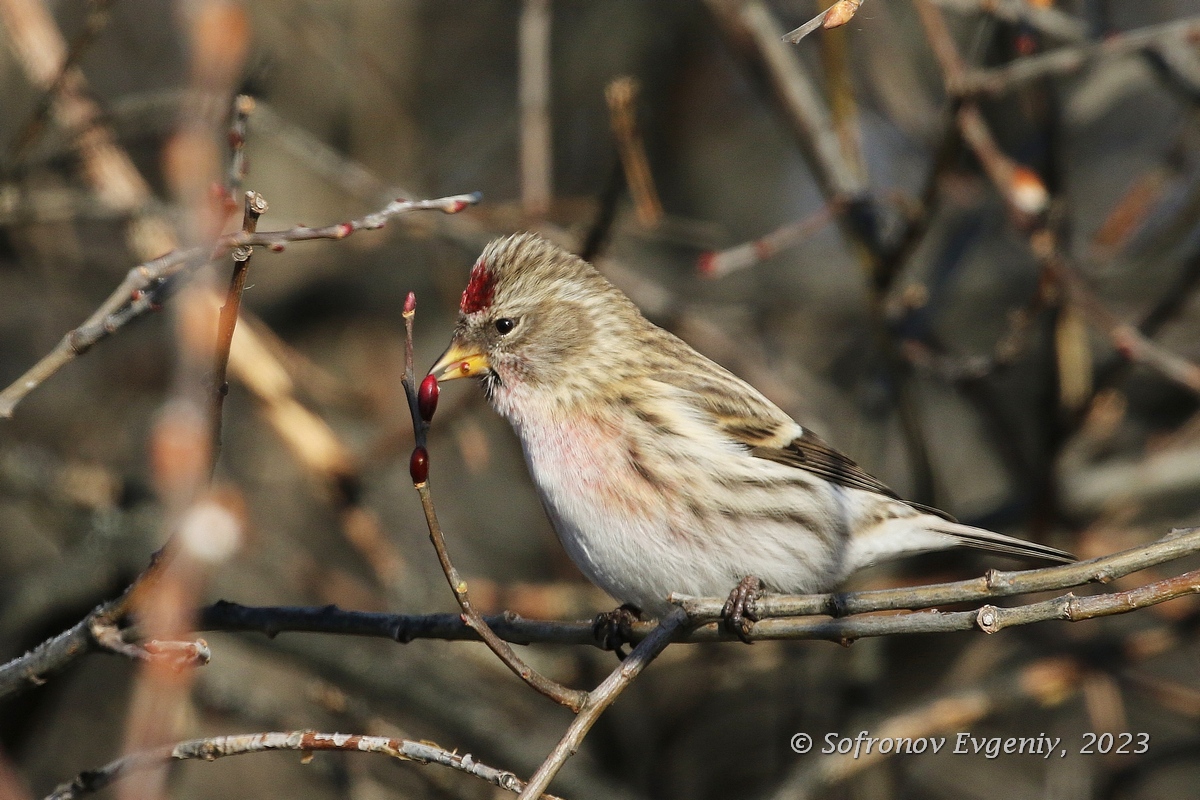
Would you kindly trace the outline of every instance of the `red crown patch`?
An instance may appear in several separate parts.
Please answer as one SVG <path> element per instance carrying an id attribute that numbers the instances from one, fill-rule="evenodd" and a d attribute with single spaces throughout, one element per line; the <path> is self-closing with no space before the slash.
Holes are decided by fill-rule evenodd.
<path id="1" fill-rule="evenodd" d="M 487 309 L 492 304 L 495 288 L 494 276 L 483 259 L 479 259 L 473 267 L 468 284 L 462 295 L 460 308 L 463 313 L 470 314 Z"/>

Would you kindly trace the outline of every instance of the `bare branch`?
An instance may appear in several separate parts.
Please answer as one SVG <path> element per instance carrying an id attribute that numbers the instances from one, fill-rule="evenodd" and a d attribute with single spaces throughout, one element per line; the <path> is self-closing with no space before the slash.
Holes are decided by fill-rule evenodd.
<path id="1" fill-rule="evenodd" d="M 639 84 L 633 77 L 623 76 L 612 81 L 606 88 L 605 94 L 610 114 L 610 122 L 618 148 L 618 153 L 630 194 L 633 198 L 639 222 L 645 227 L 652 228 L 661 222 L 663 211 L 655 186 L 644 144 L 637 125 L 636 113 Z"/>
<path id="2" fill-rule="evenodd" d="M 755 240 L 716 252 L 707 252 L 701 255 L 697 263 L 698 272 L 705 277 L 714 278 L 755 265 L 790 247 L 800 244 L 825 228 L 837 211 L 832 205 L 826 205 L 817 211 L 797 221 L 789 223 Z"/>
<path id="3" fill-rule="evenodd" d="M 213 375 L 213 392 L 211 408 L 211 420 L 214 448 L 212 462 L 215 469 L 221 443 L 222 416 L 224 400 L 228 393 L 228 385 L 226 379 L 228 363 L 253 248 L 247 245 L 233 250 L 233 267 L 225 301 L 220 310 L 219 316 Z M 246 192 L 242 228 L 243 233 L 253 234 L 256 230 L 259 219 L 268 209 L 267 202 L 259 193 Z M 240 183 L 241 167 L 236 165 L 231 171 L 231 182 Z M 241 161 L 242 147 L 237 145 L 234 152 L 235 165 Z"/>
<path id="4" fill-rule="evenodd" d="M 130 322 L 159 307 L 164 285 L 178 274 L 193 271 L 210 262 L 224 257 L 239 247 L 264 246 L 278 253 L 289 243 L 322 239 L 341 240 L 356 231 L 382 228 L 392 217 L 418 210 L 438 210 L 452 214 L 481 201 L 481 194 L 474 193 L 429 200 L 394 200 L 379 210 L 361 218 L 318 228 L 298 226 L 285 230 L 266 232 L 239 231 L 220 237 L 213 247 L 195 247 L 174 251 L 133 268 L 122 283 L 96 311 L 79 327 L 69 332 L 51 352 L 0 393 L 0 418 L 11 416 L 17 404 L 65 365 Z"/>
<path id="5" fill-rule="evenodd" d="M 450 559 L 428 485 L 428 454 L 426 443 L 428 428 L 437 405 L 437 382 L 431 377 L 426 379 L 432 383 L 422 385 L 420 397 L 414 378 L 412 347 L 415 296 L 410 293 L 405 305 L 406 347 L 404 386 L 410 407 L 414 430 L 415 446 L 410 464 L 410 472 L 426 518 L 429 534 L 443 572 L 462 611 L 462 619 L 511 671 L 537 691 L 578 713 L 590 695 L 553 681 L 526 664 L 503 639 L 494 632 L 471 604 L 466 581 L 461 578 Z"/>
<path id="6" fill-rule="evenodd" d="M 72 800 L 100 790 L 131 773 L 159 766 L 173 761 L 190 760 L 212 761 L 224 757 L 274 751 L 295 751 L 306 755 L 318 751 L 377 753 L 401 760 L 427 764 L 436 764 L 477 777 L 511 793 L 520 793 L 525 786 L 514 774 L 481 764 L 469 754 L 458 754 L 429 743 L 376 736 L 306 731 L 292 731 L 221 736 L 186 741 L 170 746 L 128 755 L 97 769 L 81 773 L 72 780 L 57 787 L 45 800 Z"/>
<path id="7" fill-rule="evenodd" d="M 784 41 L 794 44 L 798 44 L 803 39 L 818 28 L 832 29 L 847 24 L 855 15 L 863 0 L 840 0 L 811 19 L 803 25 L 789 32 L 782 37 Z"/>
<path id="8" fill-rule="evenodd" d="M 583 739 L 599 717 L 616 699 L 620 694 L 673 639 L 677 630 L 688 621 L 684 609 L 676 608 L 662 620 L 652 633 L 642 640 L 622 662 L 603 682 L 587 695 L 585 703 L 558 744 L 531 778 L 529 783 L 520 795 L 520 800 L 534 800 L 545 795 L 544 791 L 567 760 L 576 753 Z"/>
<path id="9" fill-rule="evenodd" d="M 164 555 L 160 552 L 155 555 L 147 568 L 121 596 L 97 606 L 77 624 L 40 644 L 28 652 L 0 666 L 0 699 L 22 692 L 31 687 L 44 683 L 48 675 L 63 668 L 81 656 L 105 648 L 96 633 L 112 626 L 130 610 L 135 591 L 152 578 L 157 565 Z"/>
<path id="10" fill-rule="evenodd" d="M 930 611 L 908 615 L 852 616 L 971 603 L 1036 592 L 1057 591 L 1093 583 L 1107 584 L 1118 578 L 1200 552 L 1200 528 L 1173 532 L 1155 543 L 1082 562 L 1039 569 L 1007 572 L 993 570 L 978 578 L 949 583 L 878 590 L 807 595 L 767 595 L 756 603 L 753 610 L 761 620 L 750 633 L 756 639 L 849 639 L 893 634 L 976 629 L 980 610 L 949 613 Z M 479 634 L 455 614 L 409 615 L 346 611 L 333 607 L 249 607 L 222 601 L 201 611 L 201 625 L 205 630 L 256 631 L 272 637 L 283 632 L 310 632 L 377 637 L 404 643 L 417 639 L 479 640 Z M 562 622 L 525 619 L 510 612 L 484 618 L 487 625 L 502 639 L 517 644 L 599 645 L 588 622 Z M 1130 600 L 1150 605 L 1188 593 L 1189 581 L 1195 582 L 1194 572 L 1171 580 L 1168 586 L 1156 584 L 1129 592 L 1075 599 L 1072 614 L 1102 615 L 1094 604 L 1110 603 L 1115 614 Z M 725 598 L 673 598 L 689 615 L 690 630 L 679 633 L 674 641 L 682 643 L 736 640 L 717 624 Z M 640 622 L 633 625 L 633 640 L 640 641 L 657 628 L 655 622 Z M 1036 615 L 1021 624 L 1055 618 L 1046 615 L 1048 607 L 1025 613 Z M 836 619 L 810 619 L 827 615 Z"/>
<path id="11" fill-rule="evenodd" d="M 1084 22 L 1056 8 L 1046 5 L 1036 5 L 1020 0 L 932 0 L 937 6 L 962 13 L 983 13 L 1008 22 L 1026 25 L 1042 33 L 1066 42 L 1080 42 L 1086 39 L 1087 29 Z"/>
<path id="12" fill-rule="evenodd" d="M 550 94 L 550 37 L 551 15 L 549 0 L 524 0 L 519 26 L 519 92 L 521 143 L 520 153 L 522 208 L 527 217 L 537 219 L 545 216 L 549 209 L 553 191 L 553 151 L 549 108 Z"/>
<path id="13" fill-rule="evenodd" d="M 1130 54 L 1153 47 L 1170 40 L 1194 41 L 1200 34 L 1200 17 L 1189 17 L 1184 19 L 1118 34 L 1099 42 L 1056 49 L 1044 54 L 1020 58 L 1002 67 L 973 70 L 966 74 L 958 88 L 963 94 L 1000 94 L 1028 82 L 1039 78 L 1076 72 L 1097 59 Z"/>

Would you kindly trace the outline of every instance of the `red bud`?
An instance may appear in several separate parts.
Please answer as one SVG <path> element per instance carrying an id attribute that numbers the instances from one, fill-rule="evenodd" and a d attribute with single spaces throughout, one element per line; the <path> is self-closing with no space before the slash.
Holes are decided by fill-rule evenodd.
<path id="1" fill-rule="evenodd" d="M 410 460 L 410 475 L 414 484 L 422 484 L 426 482 L 428 478 L 428 473 L 429 463 L 427 450 L 422 446 L 417 446 L 412 453 Z"/>
<path id="2" fill-rule="evenodd" d="M 407 295 L 403 307 L 403 312 L 407 314 L 415 312 L 416 302 L 415 292 L 410 291 Z"/>
<path id="3" fill-rule="evenodd" d="M 421 418 L 426 422 L 430 422 L 436 410 L 440 391 L 439 385 L 435 376 L 430 374 L 423 379 L 418 392 L 418 408 Z"/>

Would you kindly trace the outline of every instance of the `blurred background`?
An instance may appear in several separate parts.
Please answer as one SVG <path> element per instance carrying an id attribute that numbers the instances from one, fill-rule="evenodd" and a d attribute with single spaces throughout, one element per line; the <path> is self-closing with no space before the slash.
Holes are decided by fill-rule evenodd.
<path id="1" fill-rule="evenodd" d="M 1200 302 L 1200 24 L 1195 1 L 873 0 L 847 26 L 783 46 L 778 37 L 821 10 L 811 2 L 496 0 L 413 2 L 280 0 L 219 8 L 207 37 L 231 40 L 226 92 L 252 95 L 245 184 L 271 204 L 260 230 L 328 224 L 368 214 L 391 199 L 483 191 L 484 203 L 451 218 L 431 211 L 394 220 L 386 229 L 254 255 L 241 324 L 255 344 L 235 343 L 217 481 L 241 494 L 249 533 L 239 552 L 213 572 L 202 599 L 420 613 L 457 610 L 434 556 L 406 468 L 413 440 L 402 387 L 404 295 L 417 292 L 416 365 L 421 374 L 446 345 L 470 264 L 490 237 L 534 229 L 589 257 L 654 320 L 734 371 L 901 493 L 979 524 L 1093 557 L 1146 543 L 1200 519 Z M 566 798 L 1143 798 L 1190 795 L 1200 779 L 1200 606 L 1183 599 L 1127 616 L 974 634 L 820 642 L 672 646 L 606 713 L 552 787 Z M 0 385 L 16 381 L 186 221 L 163 149 L 181 124 L 187 87 L 199 81 L 195 8 L 145 0 L 0 1 Z M 147 444 L 177 372 L 170 311 L 139 320 L 59 371 L 0 421 L 0 661 L 70 626 L 130 583 L 166 536 Z M 212 654 L 174 725 L 179 737 L 304 728 L 379 733 L 433 741 L 528 778 L 566 728 L 570 715 L 524 686 L 479 644 L 210 633 Z M 431 482 L 452 555 L 482 609 L 555 619 L 585 619 L 615 604 L 584 581 L 562 552 L 532 489 L 514 436 L 471 385 L 447 385 L 431 436 Z M 98 654 L 0 706 L 0 748 L 33 796 L 121 754 L 135 665 Z M 492 786 L 435 767 L 321 753 L 305 767 L 293 753 L 182 765 L 169 776 L 172 797 L 432 798 L 493 796 Z M 847 762 L 789 750 L 791 734 L 855 733 L 1063 737 L 1068 757 L 925 755 Z M 859 588 L 956 579 L 1017 563 L 957 553 L 907 561 L 859 577 Z M 595 648 L 519 647 L 538 669 L 589 689 L 617 662 Z M 1146 755 L 1076 755 L 1083 732 L 1149 732 Z M 1116 582 L 1126 589 L 1185 569 L 1175 563 Z"/>

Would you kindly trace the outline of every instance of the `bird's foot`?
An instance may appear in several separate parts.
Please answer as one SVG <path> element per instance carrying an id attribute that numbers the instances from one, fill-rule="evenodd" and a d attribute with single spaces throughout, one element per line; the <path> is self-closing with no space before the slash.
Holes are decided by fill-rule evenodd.
<path id="1" fill-rule="evenodd" d="M 641 610 L 628 602 L 611 611 L 598 614 L 593 620 L 592 631 L 594 637 L 603 649 L 614 651 L 620 660 L 624 660 L 627 654 L 623 649 L 624 645 L 632 643 L 633 637 L 632 624 L 642 618 Z"/>
<path id="2" fill-rule="evenodd" d="M 722 617 L 725 628 L 747 644 L 751 643 L 749 635 L 754 623 L 758 621 L 758 617 L 753 610 L 753 604 L 763 595 L 764 585 L 760 579 L 752 575 L 746 575 L 737 585 L 730 594 L 722 610 Z"/>

